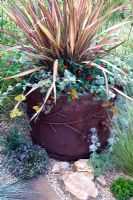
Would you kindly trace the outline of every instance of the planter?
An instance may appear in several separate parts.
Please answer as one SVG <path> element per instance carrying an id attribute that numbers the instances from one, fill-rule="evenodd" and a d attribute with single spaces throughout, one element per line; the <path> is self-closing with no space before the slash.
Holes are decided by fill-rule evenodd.
<path id="1" fill-rule="evenodd" d="M 49 155 L 54 158 L 61 160 L 70 161 L 76 160 L 82 158 L 88 158 L 90 153 L 89 150 L 89 146 L 91 143 L 91 138 L 92 132 L 91 134 L 90 128 L 95 127 L 97 130 L 98 137 L 101 145 L 100 150 L 104 149 L 107 144 L 107 140 L 109 136 L 109 120 L 108 113 L 106 108 L 102 106 L 102 102 L 98 102 L 94 101 L 90 94 L 84 96 L 80 96 L 76 102 L 68 101 L 67 96 L 63 95 L 58 99 L 56 105 L 52 107 L 51 111 L 47 115 L 43 112 L 39 115 L 38 119 L 31 122 L 31 129 L 32 127 L 31 135 L 33 142 L 44 146 Z M 27 101 L 27 110 L 29 117 L 32 117 L 35 113 L 32 106 L 39 105 L 43 100 L 46 94 L 41 94 L 39 90 L 36 90 L 28 96 Z M 53 100 L 52 99 L 47 102 L 46 108 L 51 105 Z"/>

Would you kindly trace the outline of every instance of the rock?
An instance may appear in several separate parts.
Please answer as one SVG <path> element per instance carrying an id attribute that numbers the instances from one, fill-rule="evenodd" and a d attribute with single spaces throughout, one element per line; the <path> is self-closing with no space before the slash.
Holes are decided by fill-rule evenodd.
<path id="1" fill-rule="evenodd" d="M 96 198 L 98 194 L 98 192 L 97 188 L 96 188 L 94 183 L 89 178 L 88 172 L 73 172 L 75 173 L 69 172 L 65 172 L 62 176 L 62 178 L 66 187 L 67 190 L 71 193 L 78 198 L 83 200 L 87 200 L 89 196 L 90 197 Z"/>
<path id="2" fill-rule="evenodd" d="M 90 177 L 93 177 L 92 181 L 94 178 L 94 170 L 91 164 L 88 163 L 88 159 L 81 159 L 75 162 L 74 163 L 75 166 L 78 172 L 88 172 L 90 175 Z"/>
<path id="3" fill-rule="evenodd" d="M 77 169 L 75 165 L 73 164 L 71 164 L 71 166 L 70 170 L 73 172 L 77 172 Z"/>
<path id="4" fill-rule="evenodd" d="M 54 173 L 58 173 L 66 171 L 69 171 L 70 164 L 67 162 L 59 162 L 55 163 L 52 169 L 53 174 Z"/>
<path id="5" fill-rule="evenodd" d="M 27 181 L 27 184 L 29 184 L 29 188 L 30 188 L 30 184 L 31 184 L 33 192 L 33 194 L 31 194 L 32 196 L 32 198 L 30 198 L 29 199 L 28 194 L 27 192 L 27 197 L 25 193 L 26 198 L 25 196 L 24 200 L 59 200 L 59 198 L 52 186 L 50 185 L 46 177 L 47 176 L 40 175 L 42 176 L 36 177 L 38 178 L 34 178 L 31 180 Z M 35 191 L 35 195 L 34 192 L 34 190 Z"/>
<path id="6" fill-rule="evenodd" d="M 97 177 L 96 180 L 99 184 L 99 185 L 103 186 L 103 187 L 107 185 L 107 183 L 104 177 L 105 176 L 100 175 L 102 176 Z"/>

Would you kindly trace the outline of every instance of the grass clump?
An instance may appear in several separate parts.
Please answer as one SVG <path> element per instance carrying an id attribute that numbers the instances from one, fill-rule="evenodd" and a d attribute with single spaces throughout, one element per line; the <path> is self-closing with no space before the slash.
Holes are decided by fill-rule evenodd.
<path id="1" fill-rule="evenodd" d="M 113 153 L 116 163 L 128 174 L 132 176 L 133 176 L 133 107 L 132 102 L 131 104 L 127 104 L 125 109 L 124 110 L 124 105 L 123 103 L 123 108 L 120 112 L 114 126 L 115 126 L 116 135 L 115 138 L 115 142 L 113 146 Z"/>

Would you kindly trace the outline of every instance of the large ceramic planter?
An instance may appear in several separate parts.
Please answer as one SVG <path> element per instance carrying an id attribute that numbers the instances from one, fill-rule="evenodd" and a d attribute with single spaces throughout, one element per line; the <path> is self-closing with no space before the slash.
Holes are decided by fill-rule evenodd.
<path id="1" fill-rule="evenodd" d="M 91 143 L 91 136 L 92 134 L 89 129 L 93 127 L 97 129 L 98 138 L 101 144 L 101 149 L 105 148 L 107 144 L 107 140 L 109 136 L 109 124 L 108 113 L 105 107 L 102 106 L 102 102 L 95 102 L 89 94 L 85 96 L 80 96 L 79 99 L 74 102 L 68 100 L 66 95 L 62 95 L 57 101 L 56 105 L 52 108 L 49 114 L 45 115 L 44 112 L 41 113 L 36 121 L 31 121 L 31 129 L 32 127 L 31 135 L 34 143 L 40 144 L 45 147 L 46 151 L 48 152 L 50 156 L 60 160 L 72 161 L 77 159 L 89 157 L 90 152 L 89 151 L 89 146 Z M 38 105 L 43 101 L 45 95 L 40 93 L 38 89 L 36 91 L 30 94 L 27 99 L 27 111 L 30 117 L 32 117 L 34 113 L 33 106 Z M 48 100 L 46 107 L 51 106 L 53 99 Z"/>

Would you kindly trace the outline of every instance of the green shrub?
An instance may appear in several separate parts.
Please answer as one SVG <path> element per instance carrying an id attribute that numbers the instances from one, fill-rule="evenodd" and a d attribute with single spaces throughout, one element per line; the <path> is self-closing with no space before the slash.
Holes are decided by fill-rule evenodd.
<path id="1" fill-rule="evenodd" d="M 121 178 L 121 177 L 117 179 L 118 180 L 113 181 L 112 185 L 111 183 L 110 189 L 113 194 L 117 200 L 129 200 L 131 196 L 132 198 L 133 194 L 133 180 Z"/>
<path id="2" fill-rule="evenodd" d="M 115 142 L 113 146 L 113 154 L 116 161 L 121 168 L 128 174 L 133 176 L 133 105 L 124 105 L 123 103 L 123 109 L 121 109 L 120 113 L 118 116 L 118 117 L 115 122 L 114 126 L 116 134 L 115 138 Z M 124 106 L 126 106 L 128 107 L 124 109 Z"/>
<path id="3" fill-rule="evenodd" d="M 7 139 L 6 143 L 8 151 L 9 150 L 15 150 L 21 146 L 22 144 L 26 143 L 25 139 L 26 140 L 24 136 L 21 132 L 22 131 L 18 130 L 19 129 L 14 127 L 12 128 L 11 129 L 7 135 Z"/>
<path id="4" fill-rule="evenodd" d="M 8 168 L 11 173 L 15 176 L 21 179 L 29 179 L 38 175 L 41 174 L 45 173 L 47 164 L 48 164 L 48 157 L 46 152 L 45 149 L 38 145 L 26 144 L 22 145 L 21 146 L 21 147 L 12 152 L 8 162 Z"/>

